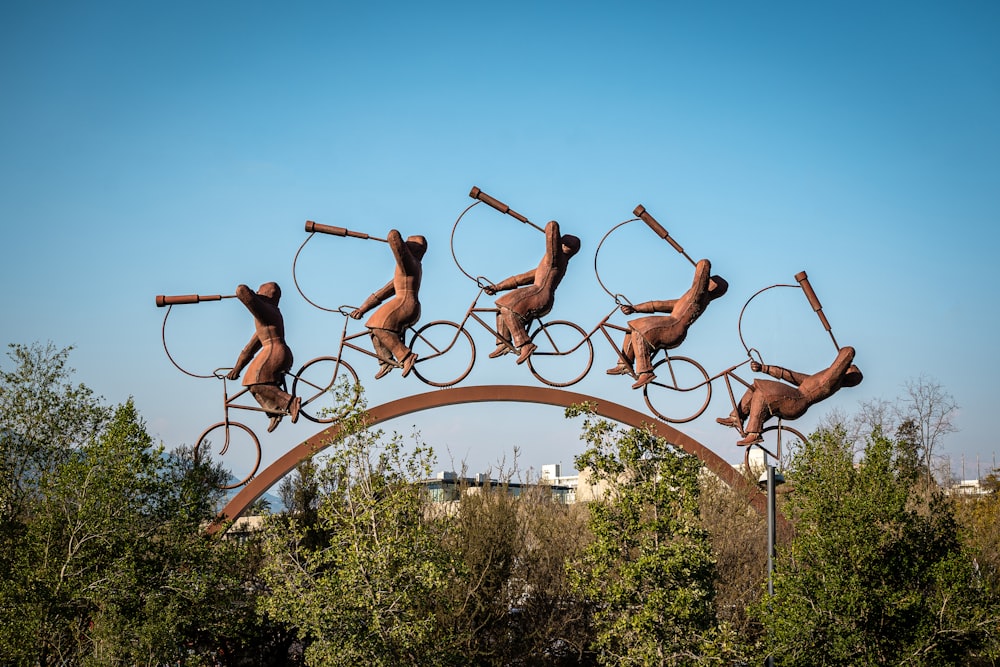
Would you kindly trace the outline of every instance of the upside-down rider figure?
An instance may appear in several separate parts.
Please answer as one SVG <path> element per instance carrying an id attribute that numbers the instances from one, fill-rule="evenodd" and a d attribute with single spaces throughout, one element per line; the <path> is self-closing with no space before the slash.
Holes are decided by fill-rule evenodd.
<path id="1" fill-rule="evenodd" d="M 852 363 L 855 355 L 854 348 L 847 346 L 841 348 L 835 360 L 827 369 L 811 375 L 796 372 L 777 366 L 751 361 L 751 371 L 763 372 L 785 382 L 756 379 L 741 399 L 737 407 L 730 416 L 715 420 L 720 424 L 743 430 L 743 425 L 746 420 L 745 436 L 735 444 L 742 445 L 752 445 L 762 442 L 761 434 L 764 422 L 774 416 L 784 419 L 793 420 L 803 415 L 810 406 L 831 396 L 841 388 L 857 386 L 864 379 L 861 371 Z"/>
<path id="2" fill-rule="evenodd" d="M 270 420 L 267 431 L 272 433 L 285 415 L 290 415 L 293 423 L 297 422 L 301 401 L 300 397 L 293 397 L 285 391 L 284 374 L 290 370 L 294 356 L 284 340 L 283 318 L 278 307 L 281 291 L 277 283 L 269 282 L 260 286 L 256 293 L 241 283 L 236 289 L 236 296 L 246 307 L 255 318 L 255 333 L 241 352 L 233 368 L 226 376 L 231 380 L 238 379 L 242 370 L 247 369 L 242 383 L 265 410 Z"/>
<path id="3" fill-rule="evenodd" d="M 382 304 L 372 315 L 365 324 L 369 328 L 375 351 L 380 361 L 380 367 L 374 378 L 381 379 L 394 368 L 401 367 L 403 378 L 409 374 L 418 356 L 404 344 L 405 329 L 417 322 L 420 315 L 420 305 L 418 295 L 422 274 L 421 260 L 427 250 L 427 241 L 422 235 L 409 236 L 404 242 L 399 231 L 392 229 L 386 239 L 392 250 L 396 263 L 396 267 L 393 278 L 386 285 L 369 296 L 360 307 L 349 313 L 352 318 L 359 319 L 368 311 Z"/>
<path id="4" fill-rule="evenodd" d="M 537 346 L 530 342 L 527 329 L 533 319 L 546 315 L 553 308 L 555 292 L 566 272 L 569 260 L 579 251 L 581 243 L 578 237 L 568 234 L 560 235 L 559 224 L 555 221 L 551 221 L 545 226 L 546 244 L 545 254 L 536 269 L 504 279 L 494 286 L 488 286 L 483 289 L 489 296 L 501 291 L 513 290 L 499 298 L 495 302 L 499 310 L 497 317 L 497 347 L 488 357 L 495 358 L 514 351 L 520 351 L 516 363 L 521 364 L 528 359 Z"/>
<path id="5" fill-rule="evenodd" d="M 655 376 L 652 370 L 652 358 L 657 351 L 676 348 L 685 340 L 688 329 L 707 307 L 710 302 L 724 295 L 728 289 L 728 282 L 719 276 L 711 274 L 711 265 L 708 259 L 701 259 L 696 264 L 692 286 L 678 299 L 649 301 L 633 305 L 621 304 L 621 310 L 626 316 L 635 313 L 669 313 L 669 315 L 653 315 L 628 321 L 629 330 L 625 335 L 622 346 L 623 357 L 615 367 L 607 370 L 609 375 L 630 374 L 635 373 L 637 379 L 631 388 L 639 389 L 653 380 Z"/>

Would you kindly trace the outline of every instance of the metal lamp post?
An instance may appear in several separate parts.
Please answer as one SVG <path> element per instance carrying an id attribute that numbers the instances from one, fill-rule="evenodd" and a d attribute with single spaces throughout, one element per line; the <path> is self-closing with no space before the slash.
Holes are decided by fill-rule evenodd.
<path id="1" fill-rule="evenodd" d="M 785 482 L 784 477 L 780 472 L 776 472 L 775 466 L 770 463 L 765 453 L 765 470 L 759 478 L 758 483 L 761 487 L 766 489 L 767 497 L 767 586 L 769 598 L 773 597 L 774 593 L 773 581 L 774 561 L 776 554 L 776 486 Z M 774 656 L 768 655 L 765 663 L 767 667 L 774 667 Z"/>

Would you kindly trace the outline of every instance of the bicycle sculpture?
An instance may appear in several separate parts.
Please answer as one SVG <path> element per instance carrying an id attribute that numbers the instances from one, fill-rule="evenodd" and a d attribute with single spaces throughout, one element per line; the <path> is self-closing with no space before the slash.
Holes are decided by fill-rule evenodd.
<path id="1" fill-rule="evenodd" d="M 860 370 L 852 364 L 855 352 L 850 347 L 840 348 L 832 334 L 832 329 L 806 273 L 802 271 L 794 276 L 798 284 L 776 284 L 763 288 L 750 297 L 741 310 L 738 322 L 739 338 L 747 354 L 747 359 L 728 368 L 696 384 L 677 383 L 672 372 L 663 374 L 666 379 L 652 381 L 643 387 L 647 405 L 656 415 L 668 422 L 681 423 L 701 417 L 710 400 L 713 381 L 724 378 L 732 410 L 730 415 L 716 420 L 719 424 L 735 428 L 741 437 L 736 444 L 747 447 L 744 460 L 748 462 L 751 448 L 758 447 L 773 458 L 780 459 L 783 437 L 793 436 L 804 442 L 805 436 L 785 422 L 802 416 L 810 406 L 830 396 L 844 386 L 855 386 L 863 379 Z M 752 301 L 765 292 L 777 288 L 801 288 L 838 350 L 838 357 L 828 369 L 812 375 L 790 371 L 781 367 L 764 364 L 758 350 L 746 344 L 742 329 L 743 317 Z M 681 418 L 673 418 L 661 412 L 656 406 L 670 401 L 662 400 L 677 392 L 705 392 L 705 399 L 700 409 Z M 762 379 L 746 381 L 734 371 L 748 363 L 752 372 L 763 372 L 791 384 Z M 654 373 L 660 366 L 670 368 L 677 360 L 668 355 L 654 366 Z M 733 387 L 734 381 L 746 389 L 738 401 Z M 764 427 L 764 423 L 774 416 L 778 418 L 778 424 Z"/>
<path id="2" fill-rule="evenodd" d="M 542 319 L 552 308 L 555 292 L 564 275 L 569 261 L 579 250 L 580 240 L 571 234 L 561 234 L 558 223 L 551 221 L 543 229 L 505 204 L 474 187 L 469 196 L 476 200 L 457 217 L 451 232 L 451 252 L 456 265 L 462 273 L 477 285 L 479 291 L 459 322 L 440 320 L 428 323 L 415 332 L 410 348 L 419 356 L 413 371 L 426 384 L 438 387 L 452 386 L 467 377 L 475 362 L 475 345 L 466 325 L 471 319 L 493 335 L 497 345 L 489 358 L 497 358 L 518 351 L 517 364 L 527 362 L 532 374 L 541 381 L 552 386 L 566 386 L 574 382 L 557 382 L 540 374 L 533 361 L 542 343 L 539 334 L 548 327 L 565 327 L 582 334 L 582 330 L 572 322 L 556 321 L 545 323 Z M 545 234 L 546 250 L 537 268 L 495 283 L 482 276 L 473 276 L 459 263 L 455 250 L 455 234 L 459 224 L 470 210 L 481 202 Z M 445 362 L 443 357 L 456 348 L 460 348 L 470 361 L 457 375 L 453 374 L 454 364 Z M 495 307 L 480 307 L 478 301 L 483 294 L 492 295 L 508 289 L 509 293 L 497 299 Z M 537 322 L 538 326 L 531 334 L 527 330 Z M 485 315 L 495 322 L 495 327 L 488 322 Z"/>
<path id="3" fill-rule="evenodd" d="M 311 359 L 294 375 L 290 394 L 285 382 L 292 363 L 277 305 L 281 293 L 275 283 L 264 284 L 256 293 L 241 285 L 234 296 L 205 295 L 156 296 L 156 306 L 168 306 L 163 323 L 163 346 L 172 364 L 188 376 L 223 380 L 223 420 L 207 428 L 197 440 L 196 453 L 212 448 L 211 435 L 221 439 L 218 456 L 229 453 L 234 433 L 246 434 L 251 444 L 252 471 L 227 489 L 244 484 L 255 475 L 260 459 L 260 443 L 252 428 L 230 419 L 229 409 L 258 410 L 270 416 L 269 433 L 288 415 L 294 423 L 299 414 L 317 423 L 330 423 L 343 417 L 359 401 L 361 388 L 356 370 L 342 358 L 349 349 L 374 359 L 379 365 L 375 380 L 399 368 L 404 378 L 411 373 L 432 387 L 451 387 L 468 377 L 476 360 L 476 345 L 467 325 L 475 321 L 493 337 L 497 346 L 490 359 L 516 352 L 516 364 L 525 363 L 533 377 L 552 387 L 568 387 L 584 379 L 594 364 L 594 335 L 600 332 L 618 359 L 606 374 L 630 376 L 652 414 L 668 423 L 687 423 L 700 417 L 710 404 L 714 381 L 723 379 L 733 411 L 715 421 L 738 431 L 747 462 L 753 446 L 780 460 L 783 437 L 806 438 L 785 422 L 801 417 L 811 405 L 862 381 L 861 371 L 853 364 L 854 348 L 840 347 L 804 270 L 795 276 L 796 284 L 775 284 L 759 290 L 743 304 L 736 327 L 747 358 L 711 376 L 701 364 L 690 358 L 671 354 L 711 302 L 727 293 L 728 281 L 712 273 L 709 259 L 695 260 L 641 204 L 632 211 L 635 216 L 613 226 L 596 245 L 593 268 L 599 284 L 615 305 L 589 332 L 568 320 L 543 320 L 551 310 L 557 288 L 580 245 L 578 237 L 562 233 L 554 220 L 542 227 L 474 186 L 468 196 L 476 200 L 462 211 L 451 228 L 451 255 L 460 272 L 476 284 L 477 292 L 460 321 L 436 320 L 415 328 L 420 314 L 419 292 L 426 241 L 421 235 L 404 238 L 394 229 L 383 239 L 362 232 L 306 221 L 308 235 L 296 253 L 291 267 L 297 291 L 312 307 L 344 317 L 335 354 Z M 811 375 L 764 363 L 760 353 L 745 342 L 742 327 L 747 308 L 760 294 L 775 288 L 801 288 L 838 351 L 831 366 Z M 306 295 L 296 275 L 300 254 L 316 234 L 376 241 L 390 245 L 396 262 L 393 278 L 358 306 L 325 307 Z M 615 231 L 639 220 L 693 265 L 692 285 L 678 298 L 635 303 L 604 285 L 598 267 L 601 248 Z M 172 306 L 239 297 L 254 316 L 256 331 L 232 368 L 217 368 L 210 374 L 196 374 L 182 368 L 172 357 L 166 343 L 166 323 Z M 455 251 L 456 230 L 468 213 L 481 203 L 545 234 L 545 252 L 536 269 L 495 282 L 465 270 Z M 364 330 L 348 333 L 348 322 L 374 310 Z M 775 378 L 748 381 L 736 373 L 743 366 Z M 237 378 L 246 367 L 242 389 L 230 395 L 226 382 Z M 506 291 L 491 307 L 479 306 L 480 297 Z M 609 321 L 617 313 L 643 315 L 620 325 Z M 257 407 L 237 402 L 247 392 L 257 400 Z M 737 400 L 734 382 L 746 390 Z M 372 349 L 358 342 L 367 335 Z M 764 425 L 775 416 L 777 424 Z"/>
<path id="4" fill-rule="evenodd" d="M 794 276 L 816 313 L 838 352 L 834 361 L 828 368 L 813 374 L 800 373 L 777 366 L 763 364 L 761 360 L 751 360 L 751 371 L 765 373 L 781 381 L 755 379 L 752 385 L 742 382 L 748 388 L 738 403 L 730 387 L 730 398 L 733 408 L 729 416 L 716 419 L 719 424 L 736 428 L 742 437 L 736 444 L 747 447 L 747 457 L 751 447 L 758 446 L 776 458 L 780 458 L 780 432 L 784 430 L 792 433 L 801 440 L 805 439 L 802 434 L 782 424 L 782 420 L 793 420 L 803 416 L 810 406 L 831 396 L 843 387 L 857 386 L 864 379 L 860 369 L 854 364 L 855 350 L 851 346 L 840 347 L 832 333 L 832 329 L 805 271 Z M 773 450 L 764 446 L 763 434 L 776 429 L 778 436 L 777 448 Z M 774 287 L 796 287 L 796 285 L 774 285 L 757 292 L 750 298 L 744 308 L 758 295 Z M 772 417 L 778 417 L 778 425 L 764 428 L 763 424 Z M 740 330 L 741 343 L 746 347 Z M 749 356 L 753 348 L 747 348 Z"/>
<path id="5" fill-rule="evenodd" d="M 158 295 L 155 300 L 157 307 L 166 307 L 161 332 L 164 350 L 171 363 L 184 374 L 200 379 L 215 378 L 222 381 L 223 395 L 223 419 L 204 430 L 195 442 L 195 456 L 198 461 L 210 452 L 213 458 L 234 454 L 229 460 L 245 457 L 251 462 L 235 482 L 224 485 L 224 489 L 232 489 L 247 483 L 256 473 L 260 465 L 261 451 L 259 439 L 253 429 L 243 423 L 230 419 L 230 409 L 264 412 L 271 419 L 267 431 L 272 432 L 284 416 L 290 416 L 294 422 L 301 415 L 314 422 L 329 423 L 341 416 L 336 410 L 336 397 L 331 390 L 332 384 L 324 378 L 326 367 L 334 360 L 328 357 L 319 357 L 305 364 L 293 377 L 291 394 L 286 392 L 286 379 L 292 363 L 292 356 L 283 339 L 283 324 L 276 305 L 281 291 L 275 283 L 266 283 L 255 293 L 242 284 L 234 295 Z M 167 322 L 173 306 L 223 300 L 239 298 L 255 316 L 256 332 L 240 354 L 234 367 L 218 367 L 210 373 L 196 373 L 182 367 L 171 354 L 167 342 Z M 229 393 L 227 381 L 237 379 L 244 368 L 248 368 L 241 390 Z M 258 405 L 249 405 L 239 401 L 248 393 L 257 400 Z"/>
<path id="6" fill-rule="evenodd" d="M 343 357 L 345 350 L 353 350 L 376 360 L 380 367 L 375 379 L 383 377 L 394 368 L 400 368 L 404 377 L 412 370 L 419 379 L 432 386 L 443 387 L 453 385 L 466 377 L 471 369 L 471 363 L 455 379 L 440 381 L 433 380 L 433 373 L 425 374 L 428 368 L 434 368 L 434 359 L 440 355 L 425 355 L 423 349 L 433 349 L 434 345 L 420 333 L 431 324 L 418 331 L 414 329 L 419 312 L 417 297 L 419 286 L 419 261 L 427 244 L 423 237 L 410 237 L 402 248 L 394 248 L 397 264 L 397 271 L 392 282 L 373 294 L 359 307 L 344 305 L 333 308 L 318 303 L 305 294 L 298 276 L 298 264 L 300 256 L 307 243 L 317 234 L 346 237 L 390 243 L 393 238 L 398 242 L 401 237 L 392 229 L 389 239 L 382 239 L 363 232 L 307 221 L 304 228 L 309 234 L 297 251 L 293 263 L 293 279 L 299 292 L 306 301 L 319 310 L 343 315 L 344 321 L 335 355 L 327 358 L 335 363 L 330 373 L 330 387 L 347 384 L 350 394 L 342 410 L 349 410 L 361 396 L 357 372 Z M 386 322 L 373 318 L 367 323 L 368 331 L 348 333 L 349 319 L 356 319 L 389 296 L 398 296 L 403 292 L 411 302 L 402 304 L 407 317 L 394 317 L 393 329 L 372 326 Z M 470 335 L 465 331 L 465 340 L 452 340 L 449 349 L 467 341 L 473 362 L 475 347 Z M 371 334 L 374 350 L 363 347 L 357 340 Z M 416 265 L 407 266 L 407 251 L 415 259 Z M 389 345 L 382 343 L 385 338 L 397 349 L 395 355 Z M 411 338 L 409 346 L 402 344 L 408 332 Z M 402 272 L 403 287 L 395 285 Z M 392 301 L 381 308 L 394 306 Z"/>

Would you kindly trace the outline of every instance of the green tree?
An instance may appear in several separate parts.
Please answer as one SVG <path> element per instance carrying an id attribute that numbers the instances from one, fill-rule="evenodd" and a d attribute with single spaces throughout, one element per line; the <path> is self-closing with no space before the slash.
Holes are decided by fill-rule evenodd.
<path id="1" fill-rule="evenodd" d="M 1000 664 L 1000 493 L 996 488 L 997 475 L 993 473 L 986 478 L 984 486 L 993 489 L 983 496 L 957 496 L 953 499 L 961 531 L 962 541 L 974 558 L 974 564 L 978 578 L 993 612 L 994 622 L 991 629 L 988 645 L 983 652 L 983 656 L 991 658 L 994 662 L 985 664 Z"/>
<path id="2" fill-rule="evenodd" d="M 10 486 L 12 503 L 4 505 L 0 557 L 0 653 L 8 664 L 41 665 L 101 664 L 106 665 L 160 664 L 180 660 L 197 665 L 255 634 L 240 625 L 253 620 L 253 602 L 239 568 L 233 568 L 233 557 L 240 556 L 242 545 L 215 542 L 206 536 L 201 526 L 212 516 L 222 472 L 209 464 L 197 464 L 182 451 L 170 456 L 153 444 L 132 401 L 112 408 L 104 407 L 84 385 L 72 386 L 66 364 L 68 349 L 14 346 L 15 370 L 2 372 L 3 395 L 14 397 L 3 417 L 4 461 L 20 475 Z"/>
<path id="3" fill-rule="evenodd" d="M 776 567 L 774 597 L 763 604 L 760 611 L 773 654 L 780 665 L 852 665 L 963 665 L 982 648 L 991 624 L 996 624 L 968 553 L 961 544 L 953 514 L 941 494 L 928 496 L 917 486 L 922 466 L 914 466 L 912 445 L 885 437 L 877 427 L 865 443 L 858 458 L 844 428 L 825 428 L 809 439 L 794 455 L 785 474 L 794 487 L 786 506 L 796 529 L 789 547 L 780 552 Z"/>
<path id="4" fill-rule="evenodd" d="M 265 535 L 267 559 L 262 575 L 271 592 L 259 602 L 261 610 L 271 618 L 294 627 L 306 643 L 305 660 L 312 665 L 425 665 L 466 664 L 458 641 L 447 624 L 441 623 L 441 603 L 453 577 L 461 574 L 461 563 L 444 548 L 439 522 L 428 520 L 426 499 L 416 482 L 429 476 L 431 451 L 419 446 L 405 453 L 400 436 L 384 439 L 381 431 L 367 431 L 363 412 L 348 416 L 342 426 L 343 438 L 332 444 L 316 473 L 321 491 L 316 524 L 324 539 L 317 545 L 314 532 L 295 520 L 271 522 Z"/>
<path id="5" fill-rule="evenodd" d="M 515 495 L 508 482 L 465 488 L 454 511 L 448 512 L 447 548 L 464 564 L 446 593 L 443 622 L 455 628 L 455 636 L 465 640 L 462 651 L 469 665 L 581 665 L 590 637 L 586 602 L 572 593 L 566 564 L 580 552 L 587 537 L 583 507 L 563 505 L 553 499 L 551 488 L 542 485 L 523 488 Z"/>
<path id="6" fill-rule="evenodd" d="M 71 348 L 58 349 L 52 343 L 36 345 L 10 344 L 7 355 L 14 364 L 13 370 L 0 369 L 0 453 L 0 520 L 12 521 L 26 513 L 25 503 L 35 500 L 40 479 L 64 461 L 72 449 L 90 441 L 99 431 L 111 414 L 85 385 L 73 385 L 70 380 L 73 370 L 66 365 Z"/>
<path id="7" fill-rule="evenodd" d="M 701 461 L 682 452 L 645 430 L 630 429 L 624 432 L 605 420 L 597 420 L 583 408 L 568 409 L 568 416 L 584 415 L 584 440 L 588 447 L 576 460 L 576 469 L 588 472 L 593 483 L 604 489 L 601 498 L 589 503 L 589 524 L 593 540 L 584 551 L 583 559 L 572 565 L 577 591 L 592 603 L 595 634 L 592 649 L 602 665 L 695 665 L 711 652 L 716 626 L 713 605 L 715 566 L 707 531 L 700 525 L 699 508 Z"/>

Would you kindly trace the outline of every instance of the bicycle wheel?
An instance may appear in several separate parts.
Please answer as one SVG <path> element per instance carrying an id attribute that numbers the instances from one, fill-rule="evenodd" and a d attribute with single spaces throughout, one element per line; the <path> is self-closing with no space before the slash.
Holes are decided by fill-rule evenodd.
<path id="1" fill-rule="evenodd" d="M 655 364 L 652 368 L 656 378 L 643 387 L 643 396 L 648 407 L 659 418 L 669 423 L 684 423 L 694 420 L 704 412 L 711 400 L 712 388 L 707 372 L 701 365 L 689 358 L 677 356 L 673 357 L 668 356 Z M 668 415 L 687 415 L 677 417 Z"/>
<path id="2" fill-rule="evenodd" d="M 475 361 L 475 347 L 473 339 L 467 330 L 450 321 L 435 321 L 425 325 L 415 332 L 410 344 L 411 351 L 417 354 L 418 358 L 413 367 L 414 374 L 423 382 L 433 387 L 448 387 L 460 382 L 470 373 Z M 461 353 L 451 354 L 445 360 L 444 355 L 454 349 L 459 349 Z"/>
<path id="3" fill-rule="evenodd" d="M 261 450 L 258 439 L 253 431 L 244 424 L 236 422 L 219 422 L 206 429 L 199 438 L 195 447 L 195 460 L 199 462 L 211 462 L 222 463 L 224 458 L 226 466 L 230 469 L 229 482 L 219 487 L 226 490 L 239 487 L 247 483 L 254 477 L 260 464 Z"/>
<path id="4" fill-rule="evenodd" d="M 576 324 L 566 321 L 550 321 L 538 328 L 531 336 L 531 342 L 538 347 L 528 358 L 529 369 L 538 380 L 550 386 L 561 387 L 569 386 L 581 380 L 590 370 L 593 360 L 593 346 L 585 331 Z"/>
<path id="5" fill-rule="evenodd" d="M 802 433 L 786 424 L 782 423 L 764 428 L 761 434 L 765 442 L 753 446 L 761 448 L 770 458 L 780 461 L 783 454 L 791 444 L 798 442 L 801 443 L 806 440 Z M 748 457 L 749 451 L 745 457 Z"/>
<path id="6" fill-rule="evenodd" d="M 357 404 L 360 397 L 361 387 L 356 373 L 353 368 L 343 361 L 331 356 L 317 357 L 306 363 L 293 378 L 292 394 L 301 398 L 300 414 L 311 421 L 318 423 L 329 423 L 342 418 Z"/>

